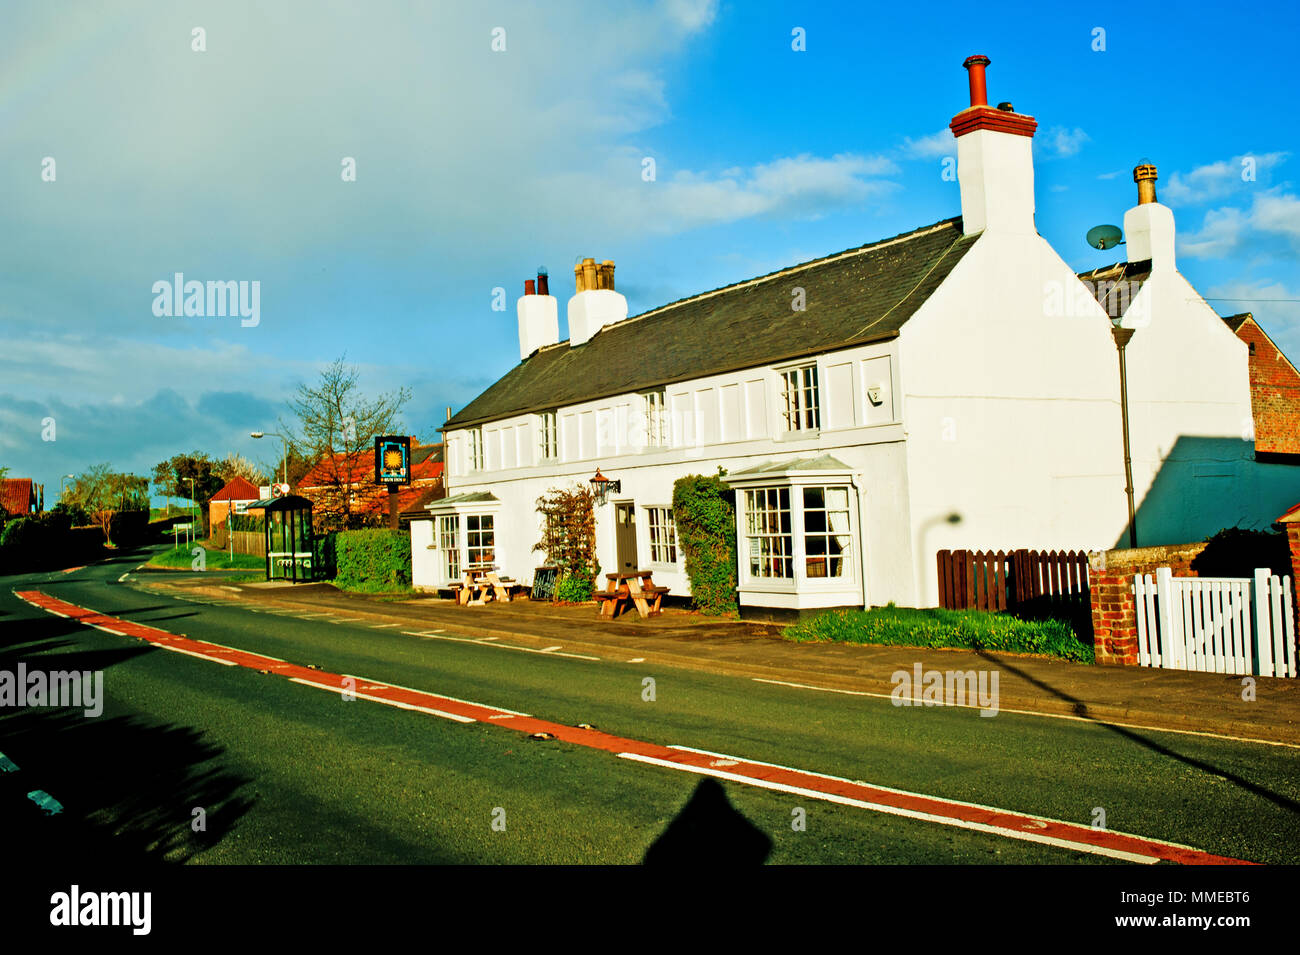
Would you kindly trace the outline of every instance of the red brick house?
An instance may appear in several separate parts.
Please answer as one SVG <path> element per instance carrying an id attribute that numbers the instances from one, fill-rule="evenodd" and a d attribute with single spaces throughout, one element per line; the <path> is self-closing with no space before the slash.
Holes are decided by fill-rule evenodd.
<path id="1" fill-rule="evenodd" d="M 43 503 L 43 487 L 37 485 L 29 478 L 0 478 L 0 506 L 9 517 L 22 516 L 40 513 Z"/>
<path id="2" fill-rule="evenodd" d="M 335 455 L 333 461 L 321 459 L 299 481 L 295 492 L 309 499 L 319 508 L 338 509 L 341 503 L 334 499 L 339 495 L 334 482 L 336 473 L 340 482 L 351 484 L 350 509 L 353 514 L 368 517 L 368 522 L 378 527 L 386 522 L 388 513 L 388 489 L 374 484 L 374 458 L 372 449 L 367 448 L 348 457 L 340 453 Z M 398 491 L 398 512 L 417 510 L 424 516 L 423 505 L 444 495 L 444 453 L 442 443 L 422 444 L 413 436 L 411 442 L 412 483 Z"/>
<path id="3" fill-rule="evenodd" d="M 1223 318 L 1230 328 L 1250 348 L 1248 361 L 1256 457 L 1259 461 L 1300 464 L 1300 372 L 1254 319 L 1251 313 L 1247 312 Z"/>
<path id="4" fill-rule="evenodd" d="M 212 497 L 208 506 L 210 531 L 225 523 L 230 513 L 239 514 L 243 513 L 249 505 L 260 499 L 259 489 L 246 479 L 236 476 Z"/>

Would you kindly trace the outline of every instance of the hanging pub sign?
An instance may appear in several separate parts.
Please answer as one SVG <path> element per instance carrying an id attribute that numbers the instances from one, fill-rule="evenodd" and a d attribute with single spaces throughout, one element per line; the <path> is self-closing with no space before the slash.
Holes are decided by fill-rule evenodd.
<path id="1" fill-rule="evenodd" d="M 390 486 L 411 484 L 410 448 L 410 438 L 406 436 L 384 436 L 375 438 L 375 483 Z"/>

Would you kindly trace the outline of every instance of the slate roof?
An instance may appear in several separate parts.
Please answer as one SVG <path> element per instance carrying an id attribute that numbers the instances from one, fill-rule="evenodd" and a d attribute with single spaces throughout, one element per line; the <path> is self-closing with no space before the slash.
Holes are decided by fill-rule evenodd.
<path id="1" fill-rule="evenodd" d="M 1141 285 L 1149 278 L 1152 270 L 1151 259 L 1134 262 L 1120 262 L 1079 273 L 1077 278 L 1088 284 L 1095 297 L 1111 319 L 1122 318 Z"/>
<path id="2" fill-rule="evenodd" d="M 1242 325 L 1248 320 L 1253 319 L 1253 314 L 1249 312 L 1245 312 L 1230 316 L 1220 316 L 1234 333 L 1238 332 Z"/>
<path id="3" fill-rule="evenodd" d="M 668 304 L 602 329 L 587 342 L 574 348 L 565 342 L 539 349 L 463 408 L 442 430 L 670 384 L 675 382 L 815 354 L 892 337 L 937 288 L 979 237 L 963 235 L 959 216 L 891 238 Z M 795 312 L 792 298 L 795 287 L 804 288 L 806 309 Z"/>

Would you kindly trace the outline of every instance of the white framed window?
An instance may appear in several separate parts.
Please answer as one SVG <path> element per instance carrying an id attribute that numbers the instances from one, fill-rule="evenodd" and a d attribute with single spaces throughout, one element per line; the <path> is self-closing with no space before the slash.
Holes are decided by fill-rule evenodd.
<path id="1" fill-rule="evenodd" d="M 469 471 L 479 471 L 484 469 L 485 464 L 484 460 L 483 437 L 482 428 L 472 428 L 467 431 L 467 465 Z"/>
<path id="2" fill-rule="evenodd" d="M 446 580 L 451 581 L 460 577 L 459 515 L 444 515 L 438 517 L 438 530 L 435 540 L 437 545 L 441 552 L 442 568 Z"/>
<path id="3" fill-rule="evenodd" d="M 556 412 L 542 412 L 539 416 L 539 430 L 538 457 L 539 461 L 550 461 L 558 459 L 558 428 Z"/>
<path id="4" fill-rule="evenodd" d="M 810 486 L 802 488 L 805 576 L 810 579 L 841 578 L 848 575 L 852 542 L 850 526 L 849 487 L 844 485 L 830 486 Z"/>
<path id="5" fill-rule="evenodd" d="M 672 509 L 667 507 L 646 507 L 650 542 L 650 558 L 652 563 L 677 565 L 678 556 L 675 523 Z"/>
<path id="6" fill-rule="evenodd" d="M 469 567 L 482 566 L 492 566 L 495 562 L 495 547 L 494 516 L 490 514 L 469 514 L 465 516 L 466 526 L 467 563 Z"/>
<path id="7" fill-rule="evenodd" d="M 780 371 L 782 386 L 780 404 L 784 431 L 792 432 L 820 429 L 820 411 L 817 366 L 813 363 Z"/>
<path id="8" fill-rule="evenodd" d="M 749 577 L 757 579 L 767 578 L 790 579 L 794 577 L 793 556 L 793 542 L 790 507 L 790 487 L 746 488 L 744 493 L 745 526 L 748 556 Z"/>
<path id="9" fill-rule="evenodd" d="M 665 390 L 642 393 L 644 417 L 646 426 L 646 448 L 659 448 L 669 446 L 669 436 L 668 427 L 669 421 Z"/>

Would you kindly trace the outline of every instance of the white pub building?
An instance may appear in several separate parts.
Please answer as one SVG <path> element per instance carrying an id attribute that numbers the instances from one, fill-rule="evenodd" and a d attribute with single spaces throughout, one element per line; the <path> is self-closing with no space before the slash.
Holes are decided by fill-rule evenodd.
<path id="1" fill-rule="evenodd" d="M 1253 469 L 1247 348 L 1175 270 L 1173 214 L 1148 191 L 1124 217 L 1128 257 L 1144 282 L 1095 294 L 1035 230 L 1032 117 L 986 103 L 984 56 L 967 59 L 971 105 L 954 116 L 961 216 L 630 316 L 614 282 L 614 264 L 587 259 L 575 269 L 575 294 L 567 300 L 568 340 L 559 339 L 559 306 L 542 275 L 517 302 L 521 362 L 446 423 L 447 495 L 411 523 L 415 584 L 424 589 L 445 589 L 467 565 L 489 563 L 526 584 L 546 555 L 532 551 L 542 534 L 535 501 L 549 489 L 587 484 L 597 472 L 617 483 L 596 512 L 599 561 L 604 572 L 647 569 L 676 596 L 690 594 L 670 508 L 676 478 L 723 471 L 736 492 L 739 599 L 744 616 L 781 618 L 818 608 L 871 605 L 935 606 L 938 549 L 1106 549 L 1128 542 L 1116 323 L 1136 329 L 1127 349 L 1128 410 L 1140 545 L 1194 541 L 1227 525 L 1270 521 L 1294 501 L 1298 483 L 1265 481 Z"/>

